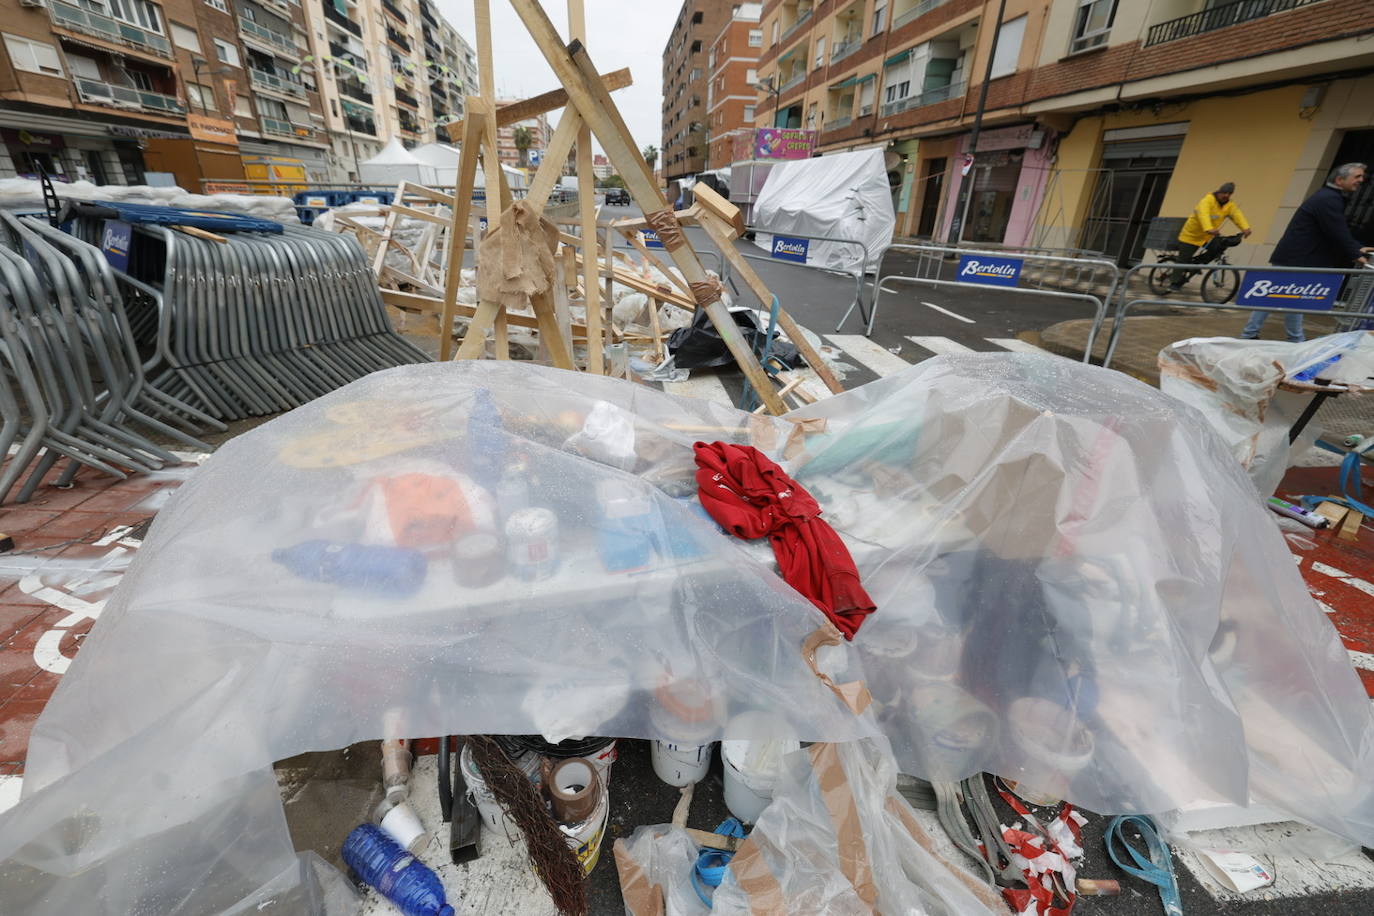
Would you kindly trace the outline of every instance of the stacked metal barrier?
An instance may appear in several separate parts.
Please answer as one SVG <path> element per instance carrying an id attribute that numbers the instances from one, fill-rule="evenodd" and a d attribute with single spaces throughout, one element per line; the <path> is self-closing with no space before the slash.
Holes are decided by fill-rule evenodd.
<path id="1" fill-rule="evenodd" d="M 46 473 L 62 458 L 71 460 L 55 483 L 66 486 L 82 464 L 119 477 L 178 463 L 178 457 L 147 436 L 204 451 L 211 447 L 196 437 L 203 428 L 228 429 L 222 421 L 287 410 L 380 369 L 430 360 L 392 330 L 363 251 L 354 239 L 291 226 L 284 233 L 226 232 L 218 239 L 156 224 L 133 225 L 127 272 L 114 269 L 100 247 L 105 219 L 77 215 L 58 230 L 42 219 L 0 212 L 0 449 L 15 452 L 0 476 L 0 502 L 29 469 L 14 501 L 27 502 Z"/>

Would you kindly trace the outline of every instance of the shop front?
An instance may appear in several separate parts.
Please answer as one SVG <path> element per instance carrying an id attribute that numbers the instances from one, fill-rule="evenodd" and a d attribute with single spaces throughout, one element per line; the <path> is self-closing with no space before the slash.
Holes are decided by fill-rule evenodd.
<path id="1" fill-rule="evenodd" d="M 1022 246 L 1029 244 L 1035 215 L 1039 207 L 1049 169 L 1049 132 L 1033 124 L 982 131 L 976 150 L 971 157 L 968 152 L 968 135 L 958 138 L 953 149 L 953 170 L 943 166 L 932 173 L 947 176 L 942 182 L 946 199 L 945 212 L 941 220 L 941 237 L 946 239 L 958 203 L 959 187 L 966 173 L 972 183 L 964 211 L 961 238 L 962 242 Z M 932 169 L 937 163 L 927 160 Z"/>
<path id="2" fill-rule="evenodd" d="M 0 111 L 0 177 L 38 178 L 40 171 L 61 182 L 88 181 L 97 184 L 133 184 L 142 182 L 144 166 L 139 139 L 118 134 L 120 126 L 17 111 Z"/>

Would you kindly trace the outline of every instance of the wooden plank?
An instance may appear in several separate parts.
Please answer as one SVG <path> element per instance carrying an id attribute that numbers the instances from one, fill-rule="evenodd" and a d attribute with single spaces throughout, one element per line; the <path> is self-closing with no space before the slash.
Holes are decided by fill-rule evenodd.
<path id="1" fill-rule="evenodd" d="M 655 265 L 667 278 L 670 283 L 674 286 L 685 296 L 691 298 L 691 293 L 686 284 L 653 253 L 643 243 L 638 232 L 621 230 L 621 233 L 644 258 Z"/>
<path id="2" fill-rule="evenodd" d="M 451 217 L 448 233 L 448 249 L 443 312 L 440 322 L 444 331 L 440 339 L 440 359 L 446 361 L 453 356 L 452 329 L 465 245 L 468 234 L 468 224 L 480 144 L 488 110 L 481 98 L 469 95 L 466 99 L 466 109 L 469 114 L 460 152 L 460 165 L 453 196 L 450 201 Z M 477 240 L 474 233 L 474 254 L 477 247 Z"/>
<path id="3" fill-rule="evenodd" d="M 422 210 L 403 205 L 393 205 L 388 206 L 388 211 L 397 213 L 403 217 L 419 220 L 446 227 L 450 224 L 450 218 L 442 216 L 434 212 Z M 445 200 L 446 205 L 451 203 L 451 197 Z"/>
<path id="4" fill-rule="evenodd" d="M 575 41 L 565 48 L 538 0 L 510 0 L 511 4 L 567 91 L 570 99 L 599 139 L 602 147 L 643 212 L 655 213 L 670 209 L 651 173 L 580 42 Z M 787 408 L 720 299 L 704 296 L 702 305 L 740 368 L 773 415 L 783 415 Z M 683 244 L 668 252 L 689 284 L 701 289 L 708 285 L 708 277 L 690 244 Z"/>
<path id="5" fill-rule="evenodd" d="M 380 278 L 385 259 L 398 218 L 395 213 L 388 213 L 383 228 L 379 245 L 373 260 L 372 268 L 374 275 Z M 398 186 L 394 197 L 402 197 L 406 183 L 402 181 Z"/>
<path id="6" fill-rule="evenodd" d="M 773 294 L 745 257 L 735 248 L 733 236 L 726 231 L 719 217 L 714 212 L 706 211 L 699 216 L 698 223 L 716 245 L 723 256 L 740 275 L 758 298 L 765 309 L 771 309 Z M 811 344 L 802 329 L 785 309 L 780 308 L 778 315 L 779 325 L 796 347 L 803 358 L 832 393 L 844 392 L 844 387 Z"/>
<path id="7" fill-rule="evenodd" d="M 737 851 L 744 838 L 723 835 L 701 830 L 694 828 L 684 828 L 696 845 L 712 849 L 733 852 Z"/>
<path id="8" fill-rule="evenodd" d="M 526 199 L 542 212 L 559 178 L 564 163 L 583 125 L 582 119 L 574 107 L 565 109 L 547 145 L 545 153 L 527 193 Z"/>
<path id="9" fill-rule="evenodd" d="M 496 115 L 498 127 L 506 126 L 568 106 L 569 99 L 565 89 L 556 89 L 528 99 L 502 106 L 497 109 Z M 627 67 L 601 75 L 601 78 L 609 90 L 613 91 L 629 87 L 634 83 L 630 71 Z"/>
<path id="10" fill-rule="evenodd" d="M 1363 514 L 1353 509 L 1346 514 L 1345 519 L 1339 530 L 1339 537 L 1345 540 L 1353 541 L 1357 539 L 1359 531 L 1364 519 Z"/>
<path id="11" fill-rule="evenodd" d="M 739 208 L 721 196 L 706 184 L 701 183 L 701 188 L 693 187 L 694 200 L 704 211 L 712 213 L 731 229 L 733 237 L 737 238 L 746 231 L 745 221 Z"/>
<path id="12" fill-rule="evenodd" d="M 450 195 L 446 191 L 421 185 L 412 184 L 407 181 L 406 188 L 405 199 L 418 198 L 447 206 L 450 202 Z M 458 140 L 462 137 L 461 132 L 453 139 Z"/>
<path id="13" fill-rule="evenodd" d="M 169 227 L 179 231 L 198 238 L 223 244 L 227 244 L 227 239 L 223 236 L 208 231 L 197 227 L 181 225 L 176 225 Z"/>
<path id="14" fill-rule="evenodd" d="M 595 178 L 591 146 L 592 132 L 584 119 L 580 121 L 576 142 L 576 174 L 578 178 L 578 199 L 581 236 L 588 241 L 584 251 L 587 256 L 583 264 L 583 281 L 589 340 L 586 370 L 596 375 L 605 374 L 604 347 L 594 344 L 604 328 L 601 304 L 601 290 L 597 285 L 597 233 L 595 203 Z M 585 43 L 587 38 L 583 0 L 567 0 L 570 38 L 575 41 Z"/>
<path id="15" fill-rule="evenodd" d="M 1333 528 L 1339 525 L 1346 515 L 1350 510 L 1346 507 L 1330 502 L 1322 502 L 1316 507 L 1315 512 L 1323 517 L 1327 518 Z"/>
<path id="16" fill-rule="evenodd" d="M 614 275 L 614 281 L 650 296 L 656 296 L 663 300 L 690 310 L 695 310 L 696 302 L 671 291 L 668 287 L 658 286 L 643 278 L 638 275 L 616 267 Z M 575 250 L 574 256 L 579 264 L 583 263 L 581 252 Z"/>
<path id="17" fill-rule="evenodd" d="M 381 295 L 384 303 L 398 308 L 425 313 L 441 313 L 445 302 L 439 298 L 392 290 L 382 290 Z M 509 325 L 536 330 L 540 329 L 538 319 L 527 315 L 512 314 L 507 317 Z M 454 315 L 471 318 L 475 315 L 478 307 L 459 304 L 454 305 Z M 574 335 L 585 335 L 585 324 L 571 323 L 571 329 Z"/>

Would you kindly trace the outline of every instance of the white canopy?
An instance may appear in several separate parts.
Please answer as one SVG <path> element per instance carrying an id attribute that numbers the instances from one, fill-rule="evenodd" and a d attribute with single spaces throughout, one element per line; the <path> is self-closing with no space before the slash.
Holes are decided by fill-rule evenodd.
<path id="1" fill-rule="evenodd" d="M 773 166 L 754 206 L 753 223 L 779 234 L 850 239 L 866 245 L 869 261 L 865 268 L 874 270 L 880 249 L 890 242 L 896 225 L 883 149 L 875 148 L 781 163 Z M 807 262 L 821 267 L 854 268 L 864 261 L 864 253 L 855 245 L 810 241 Z M 772 247 L 771 237 L 761 236 L 757 243 Z"/>
<path id="2" fill-rule="evenodd" d="M 394 185 L 402 181 L 410 181 L 425 185 L 439 185 L 436 172 L 433 166 L 422 161 L 404 147 L 398 138 L 392 138 L 377 155 L 361 164 L 360 169 L 362 182 L 367 184 Z"/>
<path id="3" fill-rule="evenodd" d="M 423 165 L 431 167 L 435 173 L 435 184 L 440 187 L 453 187 L 457 182 L 461 153 L 457 147 L 436 142 L 423 145 L 412 151 L 412 155 Z"/>

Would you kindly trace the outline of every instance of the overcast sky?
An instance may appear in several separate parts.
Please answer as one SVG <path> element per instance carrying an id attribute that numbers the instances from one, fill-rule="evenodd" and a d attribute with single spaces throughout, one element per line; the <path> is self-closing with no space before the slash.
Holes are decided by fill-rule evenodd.
<path id="1" fill-rule="evenodd" d="M 635 84 L 612 94 L 640 150 L 647 144 L 661 146 L 662 81 L 662 53 L 682 5 L 680 0 L 585 0 L 588 52 L 602 73 L 629 66 Z M 559 87 L 558 81 L 507 0 L 490 0 L 497 98 L 526 98 Z M 472 0 L 434 0 L 442 13 L 475 48 L 476 38 Z M 568 38 L 566 0 L 543 0 L 544 8 L 564 39 Z M 550 114 L 551 125 L 556 123 L 556 115 Z"/>

